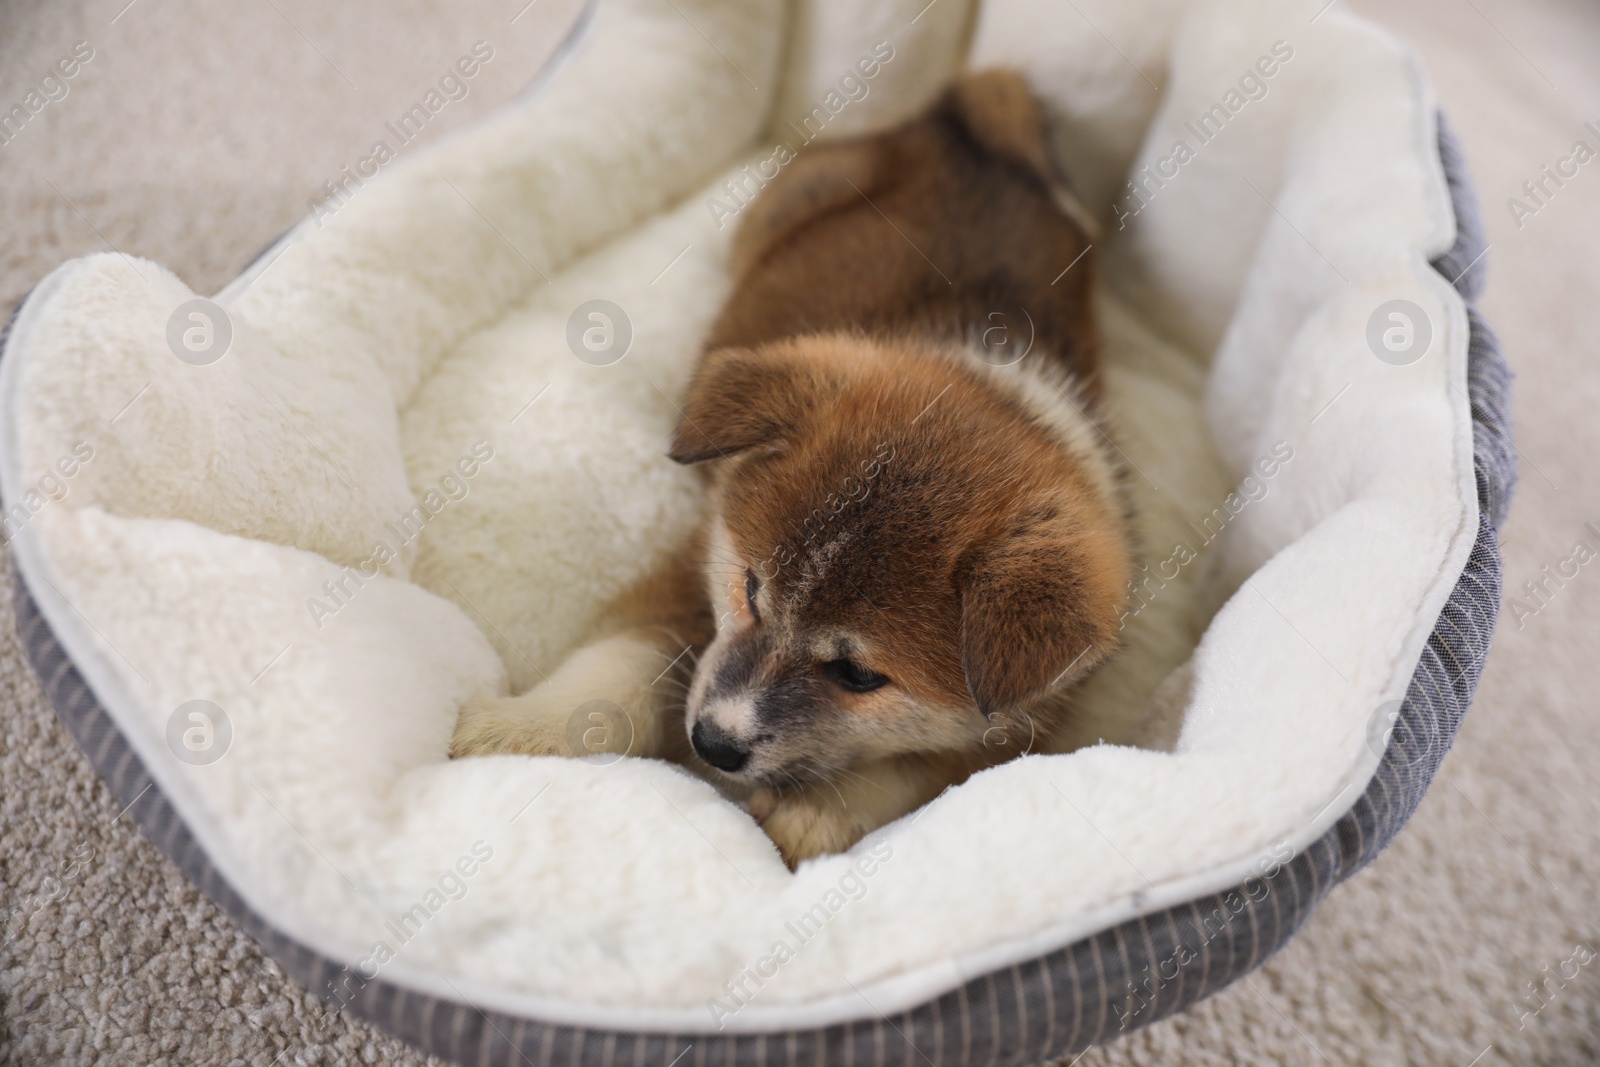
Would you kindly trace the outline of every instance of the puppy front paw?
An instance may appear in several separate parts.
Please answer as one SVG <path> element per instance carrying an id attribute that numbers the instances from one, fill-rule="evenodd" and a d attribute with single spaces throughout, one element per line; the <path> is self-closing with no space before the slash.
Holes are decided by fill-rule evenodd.
<path id="1" fill-rule="evenodd" d="M 567 756 L 567 716 L 551 714 L 524 696 L 511 698 L 478 697 L 468 703 L 460 713 L 450 747 L 450 757 L 454 759 L 501 754 L 544 756 Z"/>
<path id="2" fill-rule="evenodd" d="M 863 834 L 836 802 L 831 803 L 809 789 L 790 795 L 781 795 L 761 788 L 748 801 L 748 809 L 776 845 L 787 866 L 792 870 L 805 860 L 821 855 L 842 852 L 851 847 Z"/>

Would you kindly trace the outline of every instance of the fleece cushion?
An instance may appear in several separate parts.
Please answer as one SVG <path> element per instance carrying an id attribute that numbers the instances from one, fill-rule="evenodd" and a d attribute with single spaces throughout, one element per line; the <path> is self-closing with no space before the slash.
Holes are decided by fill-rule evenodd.
<path id="1" fill-rule="evenodd" d="M 158 265 L 109 254 L 68 263 L 42 282 L 17 315 L 0 368 L 6 529 L 43 628 L 63 651 L 49 671 L 82 677 L 107 725 L 97 739 L 140 766 L 218 886 L 285 943 L 342 964 L 330 996 L 385 995 L 597 1030 L 762 1034 L 880 1019 L 1111 928 L 1280 871 L 1351 810 L 1392 748 L 1388 732 L 1481 529 L 1466 375 L 1470 330 L 1463 297 L 1428 264 L 1458 242 L 1430 96 L 1407 50 L 1340 10 L 1248 0 L 1052 6 L 1033 0 L 781 4 L 607 0 L 544 89 L 428 151 L 404 157 L 296 230 L 208 303 Z M 1111 436 L 1129 464 L 1144 569 L 1129 595 L 1127 651 L 1088 684 L 1075 750 L 1032 755 L 984 773 L 856 847 L 789 872 L 749 818 L 681 769 L 653 761 L 445 760 L 456 711 L 475 693 L 525 690 L 591 635 L 600 606 L 693 533 L 701 488 L 663 452 L 701 338 L 727 288 L 728 239 L 776 148 L 869 131 L 914 113 L 963 65 L 1018 67 L 1042 96 L 1058 161 L 1104 229 L 1098 243 Z M 608 335 L 598 352 L 584 341 L 598 307 Z"/>

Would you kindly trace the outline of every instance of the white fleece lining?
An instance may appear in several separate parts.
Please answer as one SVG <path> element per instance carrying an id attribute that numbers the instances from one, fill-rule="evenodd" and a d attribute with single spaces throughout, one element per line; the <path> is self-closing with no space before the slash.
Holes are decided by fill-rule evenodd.
<path id="1" fill-rule="evenodd" d="M 545 92 L 403 163 L 273 265 L 222 294 L 239 329 L 234 352 L 212 368 L 188 368 L 166 354 L 159 328 L 189 290 L 159 268 L 101 255 L 62 266 L 29 296 L 0 361 L 0 487 L 11 506 L 76 439 L 99 434 L 96 458 L 12 542 L 45 619 L 223 876 L 272 926 L 352 965 L 476 838 L 493 841 L 496 856 L 379 973 L 388 982 L 510 1013 L 597 1027 L 716 1030 L 706 1002 L 841 878 L 853 857 L 823 858 L 790 877 L 750 820 L 677 768 L 647 761 L 442 760 L 456 706 L 478 689 L 523 688 L 576 644 L 601 603 L 693 527 L 698 483 L 660 457 L 671 406 L 725 285 L 726 239 L 703 202 L 749 153 L 764 156 L 785 18 L 769 5 L 614 1 Z M 1462 302 L 1427 265 L 1454 237 L 1427 87 L 1406 51 L 1350 16 L 1255 2 L 1078 6 L 1082 17 L 1030 0 L 924 6 L 882 0 L 860 21 L 821 1 L 792 87 L 833 84 L 893 24 L 944 42 L 972 33 L 972 64 L 1023 68 L 1060 128 L 1141 109 L 1147 160 L 1277 38 L 1298 49 L 1252 112 L 1201 151 L 1125 232 L 1104 216 L 1107 389 L 1151 564 L 1280 438 L 1297 451 L 1208 551 L 1130 622 L 1130 651 L 1086 686 L 1086 721 L 1103 734 L 1132 719 L 1171 752 L 1103 746 L 998 767 L 863 843 L 895 854 L 724 1028 L 755 1031 L 811 1026 L 910 1007 L 985 971 L 1047 952 L 1109 925 L 1242 882 L 1272 849 L 1313 842 L 1354 803 L 1378 762 L 1366 741 L 1369 712 L 1402 693 L 1477 530 Z M 303 603 L 478 438 L 494 439 L 495 455 L 404 557 L 315 630 Z M 634 350 L 613 368 L 580 365 L 564 348 L 566 314 L 597 294 L 623 305 L 635 322 Z M 212 768 L 177 764 L 162 738 L 172 708 L 202 695 L 235 716 L 235 748 Z M 1365 350 L 1366 315 L 1396 295 L 1423 305 L 1436 327 L 1427 357 L 1391 368 Z M 929 82 L 886 77 L 917 58 L 904 43 L 848 121 L 895 117 Z M 1105 140 L 1066 167 L 1091 206 L 1137 161 Z M 1233 241 L 1231 276 L 1194 246 Z M 1167 79 L 1159 109 L 1132 62 Z M 153 389 L 109 430 L 104 424 L 147 381 Z"/>

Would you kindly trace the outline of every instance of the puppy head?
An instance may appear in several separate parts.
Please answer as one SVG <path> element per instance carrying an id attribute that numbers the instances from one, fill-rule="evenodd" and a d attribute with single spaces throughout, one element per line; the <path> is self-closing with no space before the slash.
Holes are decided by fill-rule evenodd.
<path id="1" fill-rule="evenodd" d="M 779 788 L 828 775 L 862 761 L 907 752 L 981 750 L 986 730 L 1012 716 L 1020 721 L 1041 693 L 1084 674 L 1114 650 L 1128 566 L 1118 510 L 1035 414 L 984 370 L 912 344 L 827 335 L 790 339 L 753 350 L 721 349 L 707 353 L 691 388 L 670 454 L 677 462 L 718 464 L 707 572 L 719 627 L 690 684 L 688 724 L 695 749 L 709 764 L 743 781 Z"/>

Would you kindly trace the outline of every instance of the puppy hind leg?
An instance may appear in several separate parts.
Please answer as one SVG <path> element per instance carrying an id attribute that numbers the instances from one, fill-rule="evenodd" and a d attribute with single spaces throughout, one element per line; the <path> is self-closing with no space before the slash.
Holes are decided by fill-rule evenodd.
<path id="1" fill-rule="evenodd" d="M 805 149 L 770 182 L 747 210 L 733 241 L 732 264 L 734 275 L 742 275 L 756 259 L 804 223 L 841 206 L 854 203 L 873 192 L 877 175 L 877 149 L 869 143 L 825 144 Z"/>

